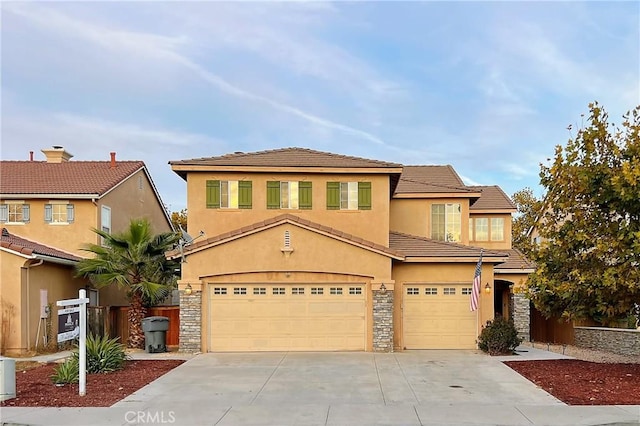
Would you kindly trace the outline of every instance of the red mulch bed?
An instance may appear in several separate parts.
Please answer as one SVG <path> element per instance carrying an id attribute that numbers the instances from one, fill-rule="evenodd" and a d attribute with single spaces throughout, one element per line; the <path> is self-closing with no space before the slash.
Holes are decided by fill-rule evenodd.
<path id="1" fill-rule="evenodd" d="M 557 398 L 570 405 L 640 405 L 640 364 L 621 364 L 597 363 L 571 359 L 573 360 L 516 361 L 504 362 L 511 368 Z"/>
<path id="2" fill-rule="evenodd" d="M 51 363 L 22 371 L 16 371 L 16 398 L 2 402 L 0 406 L 5 407 L 108 407 L 121 400 L 184 362 L 180 360 L 138 360 L 134 361 L 127 361 L 124 369 L 115 372 L 104 374 L 87 374 L 86 387 L 86 396 L 78 396 L 79 384 L 59 386 L 53 384 L 51 377 L 57 364 Z"/>

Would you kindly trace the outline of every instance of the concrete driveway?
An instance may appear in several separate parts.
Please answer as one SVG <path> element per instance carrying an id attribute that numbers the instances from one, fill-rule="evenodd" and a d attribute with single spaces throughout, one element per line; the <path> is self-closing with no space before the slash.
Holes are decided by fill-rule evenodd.
<path id="1" fill-rule="evenodd" d="M 1 419 L 12 424 L 49 425 L 132 425 L 165 424 L 187 425 L 520 425 L 566 425 L 637 424 L 640 420 L 640 407 L 592 406 L 567 406 L 534 385 L 494 358 L 472 351 L 408 351 L 394 354 L 355 353 L 233 353 L 200 354 L 110 408 L 71 408 L 63 409 L 31 408 L 3 410 Z M 531 349 L 526 356 L 514 357 L 521 359 L 532 356 Z"/>

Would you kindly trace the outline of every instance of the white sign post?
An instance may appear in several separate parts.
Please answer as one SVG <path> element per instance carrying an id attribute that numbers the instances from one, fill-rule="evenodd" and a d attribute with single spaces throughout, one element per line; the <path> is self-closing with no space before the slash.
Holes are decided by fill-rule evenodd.
<path id="1" fill-rule="evenodd" d="M 83 397 L 86 393 L 86 324 L 87 312 L 86 308 L 89 300 L 86 296 L 86 289 L 79 289 L 79 299 L 69 299 L 56 302 L 57 306 L 74 306 L 79 305 L 78 307 L 59 310 L 59 316 L 67 315 L 70 322 L 72 318 L 71 313 L 79 312 L 79 359 L 79 395 Z M 76 333 L 73 331 L 60 333 L 59 329 L 58 342 L 73 339 Z"/>

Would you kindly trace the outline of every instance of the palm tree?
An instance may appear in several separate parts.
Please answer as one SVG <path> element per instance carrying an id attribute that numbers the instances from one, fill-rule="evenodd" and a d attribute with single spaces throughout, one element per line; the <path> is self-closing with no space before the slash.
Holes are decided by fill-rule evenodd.
<path id="1" fill-rule="evenodd" d="M 176 278 L 176 271 L 179 265 L 176 261 L 167 260 L 164 253 L 173 248 L 179 239 L 179 234 L 170 232 L 153 235 L 151 226 L 147 219 L 133 219 L 126 231 L 112 235 L 97 229 L 92 230 L 102 238 L 102 244 L 89 244 L 83 250 L 93 253 L 94 257 L 80 261 L 77 266 L 77 275 L 90 279 L 94 286 L 99 288 L 114 284 L 125 290 L 131 307 L 128 312 L 129 328 L 129 338 L 126 346 L 132 348 L 144 348 L 144 334 L 142 330 L 142 320 L 146 314 L 147 307 L 155 305 L 170 294 L 174 286 Z"/>

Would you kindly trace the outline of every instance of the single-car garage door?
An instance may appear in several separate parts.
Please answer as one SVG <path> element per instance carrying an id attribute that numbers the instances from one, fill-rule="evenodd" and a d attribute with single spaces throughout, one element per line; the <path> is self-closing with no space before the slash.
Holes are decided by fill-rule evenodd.
<path id="1" fill-rule="evenodd" d="M 366 337 L 365 328 L 365 286 L 352 284 L 338 285 L 305 284 L 283 285 L 249 284 L 210 284 L 210 302 L 209 306 L 210 318 L 210 351 L 319 351 L 342 350 L 364 350 Z"/>
<path id="2" fill-rule="evenodd" d="M 470 303 L 471 285 L 449 284 L 404 284 L 403 289 L 403 329 L 404 345 L 406 349 L 476 349 L 477 330 L 476 319 L 477 312 L 470 312 Z"/>

